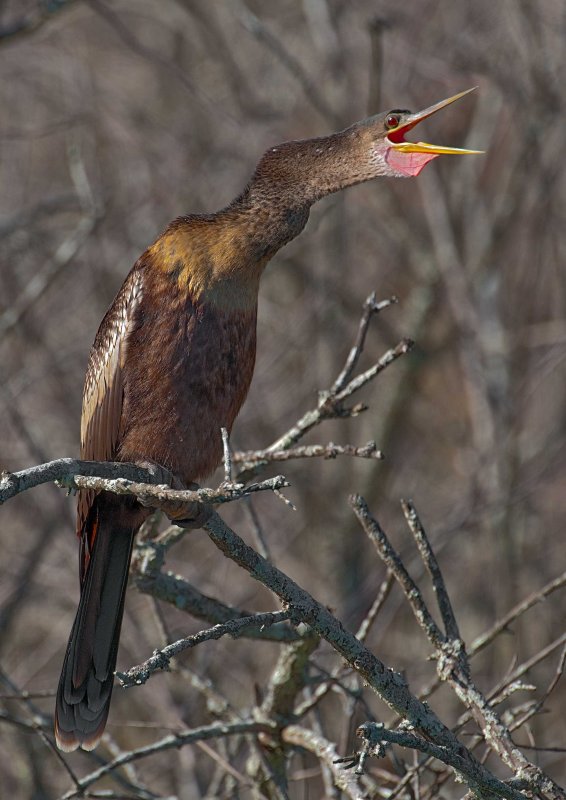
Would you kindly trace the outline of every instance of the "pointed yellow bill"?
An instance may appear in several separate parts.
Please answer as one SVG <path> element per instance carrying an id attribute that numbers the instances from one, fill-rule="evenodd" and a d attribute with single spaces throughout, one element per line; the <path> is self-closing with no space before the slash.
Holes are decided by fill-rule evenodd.
<path id="1" fill-rule="evenodd" d="M 483 154 L 485 151 L 458 148 L 435 145 L 423 142 L 392 142 L 392 146 L 398 151 L 409 153 L 423 153 L 439 155 L 442 154 L 453 154 L 457 155 L 466 154 Z"/>
<path id="2" fill-rule="evenodd" d="M 423 142 L 408 142 L 404 140 L 404 135 L 419 123 L 461 98 L 473 91 L 478 87 L 472 88 L 459 93 L 437 103 L 419 112 L 404 117 L 403 122 L 388 132 L 387 137 L 393 148 L 397 151 L 405 153 L 417 153 L 433 155 L 450 154 L 460 155 L 467 154 L 480 154 L 484 151 L 448 147 L 435 145 Z"/>

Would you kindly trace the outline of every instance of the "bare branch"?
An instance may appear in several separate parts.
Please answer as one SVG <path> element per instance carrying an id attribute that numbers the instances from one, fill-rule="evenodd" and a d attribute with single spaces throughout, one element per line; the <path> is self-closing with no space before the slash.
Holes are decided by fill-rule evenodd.
<path id="1" fill-rule="evenodd" d="M 365 300 L 356 340 L 347 358 L 345 365 L 330 390 L 331 394 L 336 394 L 343 389 L 352 376 L 364 348 L 366 337 L 372 317 L 384 309 L 398 302 L 397 298 L 393 297 L 387 300 L 378 302 L 374 291 Z"/>
<path id="2" fill-rule="evenodd" d="M 413 504 L 409 501 L 402 500 L 401 503 L 404 514 L 426 568 L 431 578 L 437 601 L 444 625 L 447 637 L 456 640 L 460 640 L 460 634 L 446 586 L 437 560 L 420 519 Z"/>
<path id="3" fill-rule="evenodd" d="M 364 386 L 400 357 L 408 353 L 412 346 L 412 342 L 405 338 L 393 348 L 385 353 L 372 367 L 349 382 L 339 393 L 334 395 L 329 391 L 321 392 L 318 407 L 307 412 L 285 433 L 267 449 L 270 453 L 288 449 L 298 441 L 309 431 L 322 421 L 327 419 L 354 416 L 364 410 L 364 406 L 355 406 L 349 409 L 344 408 L 341 403 Z"/>
<path id="4" fill-rule="evenodd" d="M 353 508 L 364 529 L 375 543 L 381 558 L 393 572 L 405 594 L 416 618 L 437 652 L 439 677 L 450 684 L 456 694 L 470 712 L 480 729 L 486 742 L 517 777 L 525 780 L 540 791 L 545 791 L 554 798 L 559 788 L 536 766 L 529 762 L 513 742 L 508 728 L 503 723 L 494 709 L 471 680 L 468 660 L 463 641 L 458 637 L 444 636 L 433 621 L 419 590 L 410 577 L 400 559 L 377 522 L 371 515 L 365 501 L 360 496 L 353 496 L 350 501 Z M 406 515 L 424 561 L 432 575 L 439 602 L 443 604 L 443 613 L 447 627 L 458 630 L 440 571 L 421 524 L 411 506 L 405 503 Z"/>
<path id="5" fill-rule="evenodd" d="M 176 608 L 211 624 L 216 625 L 253 616 L 251 612 L 224 603 L 219 600 L 206 595 L 180 576 L 170 572 L 165 573 L 161 572 L 167 545 L 160 542 L 140 542 L 135 548 L 131 571 L 136 588 L 143 593 L 170 604 Z M 255 639 L 284 642 L 295 641 L 302 637 L 293 627 L 279 623 L 263 627 L 254 626 L 240 632 L 239 636 Z"/>
<path id="6" fill-rule="evenodd" d="M 385 533 L 375 518 L 371 514 L 365 501 L 360 495 L 351 495 L 350 503 L 362 527 L 374 545 L 380 557 L 389 570 L 393 573 L 404 593 L 418 622 L 433 645 L 440 649 L 444 643 L 444 636 L 429 612 L 419 589 L 407 571 L 399 555 L 394 549 Z"/>
<path id="7" fill-rule="evenodd" d="M 85 790 L 103 777 L 128 764 L 150 755 L 174 748 L 175 749 L 197 742 L 237 735 L 263 732 L 268 733 L 272 730 L 272 726 L 253 720 L 248 721 L 237 721 L 226 723 L 219 722 L 210 725 L 184 731 L 169 735 L 147 746 L 126 752 L 79 780 L 77 788 L 70 791 L 63 795 L 62 800 L 69 800 L 83 794 Z"/>
<path id="8" fill-rule="evenodd" d="M 343 455 L 360 458 L 381 460 L 384 456 L 373 440 L 364 445 L 360 447 L 350 445 L 337 445 L 331 442 L 326 445 L 309 445 L 273 451 L 269 449 L 250 451 L 238 451 L 233 454 L 233 462 L 241 465 L 242 471 L 253 467 L 258 462 L 270 463 L 306 458 L 316 458 L 333 459 Z"/>
<path id="9" fill-rule="evenodd" d="M 47 482 L 55 482 L 67 489 L 89 489 L 97 491 L 110 491 L 118 494 L 135 496 L 146 506 L 159 508 L 169 503 L 189 504 L 194 503 L 209 504 L 220 504 L 233 501 L 260 491 L 277 491 L 290 485 L 282 475 L 246 487 L 241 484 L 222 486 L 215 490 L 206 488 L 193 490 L 172 489 L 169 485 L 155 483 L 171 477 L 163 468 L 150 465 L 140 466 L 119 462 L 92 462 L 63 458 L 14 473 L 3 472 L 0 478 L 0 504 L 24 491 Z M 150 483 L 138 483 L 140 478 L 154 482 Z"/>
<path id="10" fill-rule="evenodd" d="M 401 731 L 392 731 L 386 728 L 380 723 L 364 723 L 359 727 L 357 732 L 359 737 L 365 740 L 371 749 L 375 749 L 379 756 L 383 755 L 383 742 L 392 743 L 421 752 L 446 763 L 445 752 L 443 748 L 432 742 L 423 739 L 409 732 Z M 513 787 L 503 783 L 493 776 L 488 779 L 483 785 L 476 785 L 471 787 L 472 792 L 479 797 L 504 797 L 510 800 L 525 800 L 525 795 Z M 460 759 L 460 755 L 456 755 L 456 762 Z"/>
<path id="11" fill-rule="evenodd" d="M 307 412 L 285 433 L 263 451 L 254 451 L 254 455 L 246 460 L 247 453 L 235 454 L 234 461 L 244 460 L 236 478 L 245 482 L 255 475 L 272 460 L 285 460 L 281 453 L 288 451 L 295 453 L 290 457 L 311 457 L 315 456 L 334 457 L 331 450 L 329 456 L 315 447 L 291 449 L 305 434 L 325 420 L 354 417 L 366 410 L 366 405 L 358 404 L 348 408 L 342 403 L 380 374 L 386 367 L 411 350 L 413 343 L 410 339 L 403 339 L 393 348 L 388 351 L 370 368 L 354 378 L 350 379 L 363 348 L 369 323 L 378 311 L 392 304 L 395 299 L 377 302 L 373 293 L 366 299 L 356 341 L 346 360 L 345 365 L 332 388 L 320 392 L 317 407 Z M 380 452 L 376 448 L 375 443 L 371 442 L 365 448 L 350 450 L 350 445 L 343 449 L 343 454 L 380 459 Z M 255 452 L 265 454 L 265 458 L 256 460 Z M 336 449 L 336 445 L 329 443 L 328 448 Z"/>
<path id="12" fill-rule="evenodd" d="M 287 744 L 305 749 L 312 753 L 323 763 L 328 767 L 331 772 L 334 783 L 350 800 L 366 800 L 370 797 L 369 793 L 362 788 L 354 774 L 343 769 L 337 763 L 338 757 L 334 745 L 321 736 L 303 727 L 295 725 L 289 725 L 284 730 L 282 734 L 283 741 Z"/>
<path id="13" fill-rule="evenodd" d="M 157 670 L 168 670 L 170 661 L 174 657 L 185 650 L 196 646 L 205 641 L 215 640 L 227 635 L 237 638 L 250 628 L 260 628 L 288 620 L 291 616 L 291 611 L 280 611 L 256 614 L 222 623 L 193 635 L 179 640 L 161 649 L 155 651 L 151 657 L 141 664 L 131 668 L 126 673 L 118 672 L 116 674 L 123 688 L 144 684 Z"/>
<path id="14" fill-rule="evenodd" d="M 229 439 L 229 434 L 226 427 L 221 428 L 221 433 L 223 445 L 224 484 L 232 484 L 232 452 Z"/>
<path id="15" fill-rule="evenodd" d="M 260 41 L 265 44 L 297 81 L 314 108 L 332 125 L 336 125 L 339 121 L 313 81 L 309 78 L 301 64 L 289 51 L 280 39 L 272 34 L 262 20 L 253 13 L 242 0 L 238 0 L 237 5 L 240 21 L 245 29 Z"/>
<path id="16" fill-rule="evenodd" d="M 134 495 L 143 506 L 167 509 L 168 504 L 190 505 L 195 503 L 206 504 L 223 504 L 246 497 L 257 492 L 266 491 L 275 492 L 290 485 L 286 478 L 280 475 L 246 486 L 242 484 L 221 485 L 218 489 L 203 488 L 194 490 L 171 489 L 168 485 L 153 485 L 135 482 L 119 478 L 113 480 L 79 475 L 69 476 L 62 482 L 65 488 L 86 489 L 97 491 L 110 491 L 120 495 Z"/>
<path id="17" fill-rule="evenodd" d="M 556 591 L 566 587 L 566 572 L 563 573 L 548 583 L 538 591 L 534 592 L 515 606 L 505 615 L 500 619 L 487 631 L 475 639 L 469 647 L 469 653 L 470 657 L 481 651 L 497 637 L 502 632 L 508 629 L 510 625 L 522 615 Z"/>
<path id="18" fill-rule="evenodd" d="M 121 478 L 133 481 L 146 481 L 150 483 L 154 481 L 163 480 L 163 471 L 159 468 L 143 467 L 123 462 L 93 462 L 67 458 L 61 458 L 20 471 L 11 473 L 5 471 L 0 474 L 0 504 L 22 492 L 42 484 L 57 481 L 62 482 L 68 479 L 72 480 L 76 475 L 93 476 L 112 480 Z"/>

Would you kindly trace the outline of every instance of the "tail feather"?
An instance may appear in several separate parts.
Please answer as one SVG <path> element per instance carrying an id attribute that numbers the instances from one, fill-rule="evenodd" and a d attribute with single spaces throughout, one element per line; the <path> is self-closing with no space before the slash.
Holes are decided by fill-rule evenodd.
<path id="1" fill-rule="evenodd" d="M 97 528 L 92 551 L 81 589 L 80 601 L 66 651 L 56 699 L 55 732 L 58 747 L 64 751 L 73 751 L 79 746 L 86 750 L 94 749 L 102 736 L 108 715 L 113 685 L 130 559 L 134 537 L 139 525 L 136 515 L 132 515 L 132 524 L 128 524 L 128 514 L 116 513 L 115 504 L 105 502 L 102 494 L 96 500 L 86 525 L 95 524 Z"/>

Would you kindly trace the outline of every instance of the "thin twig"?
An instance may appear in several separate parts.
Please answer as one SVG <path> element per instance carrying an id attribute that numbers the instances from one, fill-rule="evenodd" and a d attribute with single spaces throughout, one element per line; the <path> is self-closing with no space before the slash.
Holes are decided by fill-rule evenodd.
<path id="1" fill-rule="evenodd" d="M 562 651 L 555 673 L 552 680 L 544 693 L 540 699 L 541 708 L 545 703 L 560 681 L 564 673 L 566 665 L 566 645 Z"/>
<path id="2" fill-rule="evenodd" d="M 347 399 L 362 388 L 396 360 L 409 352 L 414 344 L 410 339 L 403 339 L 393 348 L 389 350 L 369 369 L 352 379 L 338 394 L 334 394 L 329 390 L 320 392 L 318 406 L 308 411 L 289 429 L 266 449 L 268 453 L 287 450 L 297 443 L 305 434 L 325 420 L 339 418 L 346 418 L 355 416 L 365 410 L 366 406 L 360 403 L 347 409 L 342 402 Z M 260 461 L 248 469 L 242 468 L 238 473 L 235 479 L 245 481 L 258 472 L 268 462 Z"/>
<path id="3" fill-rule="evenodd" d="M 361 624 L 356 632 L 356 636 L 360 641 L 364 642 L 373 624 L 389 595 L 395 579 L 392 571 L 388 570 L 387 574 L 380 586 L 375 599 Z"/>
<path id="4" fill-rule="evenodd" d="M 366 337 L 372 317 L 384 309 L 398 302 L 396 296 L 386 300 L 378 302 L 374 291 L 365 300 L 356 340 L 348 355 L 345 365 L 332 386 L 329 392 L 336 394 L 343 389 L 350 379 L 364 349 Z"/>
<path id="5" fill-rule="evenodd" d="M 410 352 L 415 343 L 410 339 L 406 338 L 400 341 L 396 346 L 388 351 L 371 367 L 351 380 L 332 398 L 334 402 L 341 403 L 368 383 L 392 363 L 402 356 Z"/>
<path id="6" fill-rule="evenodd" d="M 232 484 L 232 452 L 229 439 L 229 434 L 226 428 L 222 426 L 221 432 L 223 447 L 224 484 Z"/>
<path id="7" fill-rule="evenodd" d="M 234 463 L 242 464 L 242 469 L 254 466 L 256 462 L 261 461 L 268 463 L 286 461 L 294 459 L 315 458 L 333 459 L 343 455 L 368 459 L 383 460 L 383 455 L 374 441 L 370 441 L 364 445 L 359 447 L 351 445 L 337 445 L 331 442 L 325 445 L 308 445 L 274 451 L 269 449 L 250 451 L 238 451 L 233 454 Z"/>
<path id="8" fill-rule="evenodd" d="M 169 749 L 175 749 L 200 741 L 230 736 L 253 733 L 270 732 L 274 726 L 252 720 L 247 721 L 243 720 L 226 723 L 219 722 L 210 725 L 184 731 L 169 735 L 147 746 L 126 752 L 78 781 L 78 787 L 64 794 L 61 800 L 69 800 L 81 794 L 90 786 L 106 775 L 112 773 L 120 767 L 153 754 L 162 752 Z"/>
<path id="9" fill-rule="evenodd" d="M 372 516 L 364 499 L 358 495 L 351 495 L 350 504 L 363 529 L 375 547 L 380 557 L 389 570 L 393 573 L 404 593 L 419 624 L 435 647 L 441 649 L 445 641 L 445 637 L 431 615 L 424 601 L 421 591 L 409 574 L 401 559 L 376 519 Z"/>
<path id="10" fill-rule="evenodd" d="M 424 564 L 431 578 L 437 601 L 444 625 L 446 634 L 449 639 L 460 640 L 459 630 L 445 583 L 437 560 L 420 519 L 413 504 L 409 501 L 401 500 L 401 506 L 409 527 L 412 533 Z"/>
<path id="11" fill-rule="evenodd" d="M 271 558 L 268 544 L 265 536 L 256 510 L 254 506 L 252 497 L 248 497 L 244 501 L 243 505 L 250 519 L 255 539 L 256 546 L 261 555 L 269 561 L 271 561 Z"/>
<path id="12" fill-rule="evenodd" d="M 141 592 L 172 605 L 177 609 L 214 625 L 222 624 L 232 621 L 253 616 L 252 612 L 230 605 L 202 593 L 190 583 L 177 574 L 161 571 L 164 560 L 164 549 L 161 544 L 145 543 L 136 546 L 131 571 L 136 588 Z M 294 627 L 281 623 L 262 627 L 251 627 L 238 634 L 248 638 L 281 642 L 295 641 L 301 637 Z"/>
<path id="13" fill-rule="evenodd" d="M 566 587 L 566 572 L 563 573 L 548 583 L 538 591 L 534 592 L 515 606 L 505 615 L 500 619 L 487 631 L 475 639 L 471 644 L 469 648 L 469 653 L 470 657 L 481 651 L 488 645 L 502 632 L 508 629 L 511 624 L 533 607 L 544 600 L 555 591 Z"/>
<path id="14" fill-rule="evenodd" d="M 116 674 L 123 688 L 144 684 L 157 670 L 168 670 L 170 661 L 175 656 L 187 649 L 195 647 L 205 641 L 216 640 L 226 635 L 237 638 L 248 628 L 260 628 L 288 620 L 292 616 L 289 610 L 283 611 L 262 613 L 231 620 L 199 632 L 191 636 L 180 639 L 161 649 L 154 651 L 153 655 L 143 663 L 131 668 L 126 673 L 118 672 Z"/>
<path id="15" fill-rule="evenodd" d="M 204 741 L 197 741 L 196 744 L 198 748 L 212 759 L 226 772 L 233 776 L 238 782 L 238 783 L 247 788 L 251 788 L 253 784 L 250 778 L 248 778 L 234 768 L 231 764 Z"/>

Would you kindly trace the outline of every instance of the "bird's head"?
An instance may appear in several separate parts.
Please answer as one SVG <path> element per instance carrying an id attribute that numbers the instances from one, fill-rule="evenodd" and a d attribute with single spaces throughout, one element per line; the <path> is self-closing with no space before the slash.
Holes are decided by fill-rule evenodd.
<path id="1" fill-rule="evenodd" d="M 406 141 L 405 136 L 421 122 L 474 90 L 472 88 L 441 101 L 421 111 L 415 113 L 405 110 L 393 110 L 370 118 L 354 125 L 348 130 L 358 134 L 363 141 L 362 148 L 368 152 L 370 160 L 374 162 L 377 174 L 398 177 L 416 177 L 428 162 L 444 154 L 455 155 L 478 154 L 480 151 L 449 147 L 421 142 Z"/>
<path id="2" fill-rule="evenodd" d="M 405 110 L 394 110 L 367 118 L 337 133 L 318 138 L 285 142 L 268 150 L 258 164 L 250 186 L 255 196 L 264 198 L 270 203 L 277 201 L 283 205 L 310 205 L 321 197 L 349 186 L 381 176 L 400 177 L 414 177 L 433 159 L 445 154 L 462 155 L 482 152 L 417 142 L 406 141 L 405 137 L 418 124 L 474 90 L 470 89 L 450 97 L 416 113 Z"/>

